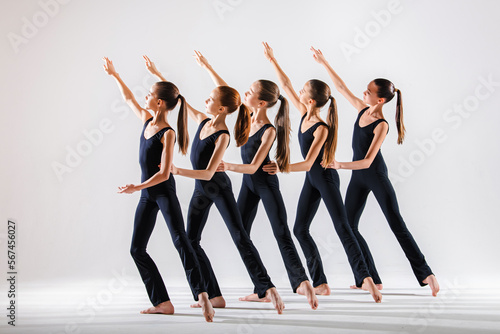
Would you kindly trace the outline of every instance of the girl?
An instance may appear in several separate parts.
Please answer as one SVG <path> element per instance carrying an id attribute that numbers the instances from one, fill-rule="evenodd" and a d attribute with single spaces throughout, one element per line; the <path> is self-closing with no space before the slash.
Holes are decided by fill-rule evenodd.
<path id="1" fill-rule="evenodd" d="M 225 172 L 216 172 L 218 166 L 229 143 L 229 132 L 225 122 L 226 117 L 238 109 L 238 117 L 235 128 L 236 145 L 241 146 L 247 141 L 250 128 L 250 117 L 248 109 L 241 103 L 239 93 L 229 86 L 220 86 L 213 90 L 206 102 L 206 111 L 212 118 L 186 104 L 190 117 L 199 124 L 193 143 L 190 157 L 193 166 L 193 170 L 178 168 L 172 165 L 172 171 L 174 175 L 179 175 L 196 179 L 194 192 L 189 207 L 187 223 L 187 233 L 199 260 L 202 273 L 208 280 L 208 293 L 212 306 L 221 308 L 225 307 L 225 302 L 209 260 L 200 244 L 202 231 L 207 221 L 210 208 L 214 202 L 222 216 L 252 280 L 256 288 L 259 298 L 268 297 L 280 315 L 285 306 L 270 279 L 257 251 L 245 230 L 234 197 L 230 180 Z M 192 307 L 203 307 L 202 303 L 192 304 Z"/>
<path id="2" fill-rule="evenodd" d="M 376 303 L 381 302 L 382 297 L 369 274 L 366 264 L 358 244 L 348 223 L 339 188 L 339 180 L 338 173 L 331 169 L 324 169 L 321 165 L 322 160 L 329 163 L 333 161 L 336 147 L 337 133 L 337 118 L 335 102 L 330 93 L 330 88 L 324 82 L 317 80 L 308 80 L 298 96 L 293 88 L 290 80 L 279 66 L 273 54 L 273 50 L 267 43 L 263 43 L 266 57 L 272 64 L 278 76 L 280 84 L 302 116 L 299 131 L 299 141 L 304 161 L 290 165 L 290 172 L 306 171 L 306 178 L 299 199 L 296 219 L 294 227 L 294 233 L 300 243 L 307 261 L 308 269 L 314 284 L 316 294 L 327 295 L 331 293 L 323 269 L 322 263 L 318 249 L 309 232 L 309 228 L 322 198 L 333 221 L 335 229 L 343 245 L 356 280 L 356 285 L 360 286 L 364 285 L 370 292 Z M 328 112 L 328 125 L 320 117 L 320 109 L 330 101 Z"/>
<path id="3" fill-rule="evenodd" d="M 119 193 L 126 193 L 130 194 L 140 190 L 141 196 L 135 215 L 134 228 L 130 252 L 140 273 L 153 306 L 140 313 L 153 313 L 174 314 L 174 309 L 160 274 L 154 262 L 145 249 L 154 227 L 158 210 L 161 210 L 170 232 L 175 246 L 180 256 L 195 299 L 199 301 L 204 316 L 207 322 L 213 322 L 214 310 L 208 299 L 207 288 L 199 269 L 200 264 L 185 232 L 181 209 L 176 195 L 175 180 L 170 174 L 175 140 L 175 133 L 168 123 L 167 114 L 181 102 L 178 119 L 179 147 L 182 153 L 186 153 L 188 144 L 186 110 L 186 103 L 175 85 L 164 80 L 153 85 L 146 99 L 144 109 L 139 105 L 132 93 L 119 76 L 109 58 L 103 58 L 105 62 L 103 66 L 107 74 L 114 77 L 125 100 L 130 107 L 141 120 L 143 124 L 143 128 L 140 139 L 139 160 L 142 172 L 141 183 L 137 185 L 129 184 L 119 188 Z M 148 69 L 155 68 L 145 55 Z"/>
<path id="4" fill-rule="evenodd" d="M 258 205 L 261 199 L 268 216 L 284 262 L 293 291 L 307 296 L 311 309 L 316 309 L 318 305 L 318 300 L 308 279 L 290 235 L 287 220 L 287 215 L 280 189 L 277 175 L 270 175 L 262 170 L 262 166 L 270 162 L 269 152 L 276 137 L 278 137 L 276 160 L 282 170 L 288 171 L 289 165 L 289 146 L 290 124 L 287 99 L 280 95 L 278 86 L 273 82 L 266 80 L 258 80 L 251 85 L 249 91 L 245 93 L 244 104 L 251 109 L 252 114 L 249 139 L 241 148 L 241 156 L 244 164 L 231 164 L 223 161 L 219 167 L 218 171 L 230 171 L 243 173 L 243 180 L 237 202 L 245 230 L 249 234 L 257 212 Z M 195 51 L 195 58 L 200 66 L 206 69 L 217 86 L 227 86 L 226 82 L 215 72 L 201 52 Z M 271 124 L 266 112 L 280 100 L 280 106 L 275 120 L 276 128 Z M 268 298 L 260 299 L 257 294 L 257 286 L 252 294 L 239 299 L 243 301 L 251 301 L 270 302 Z"/>
<path id="5" fill-rule="evenodd" d="M 439 290 L 439 285 L 436 278 L 427 264 L 415 241 L 406 226 L 400 214 L 395 192 L 388 177 L 388 171 L 380 150 L 389 128 L 382 111 L 383 105 L 392 100 L 397 93 L 396 122 L 398 133 L 398 145 L 403 143 L 405 132 L 403 121 L 403 110 L 400 90 L 395 88 L 393 83 L 386 79 L 376 79 L 370 82 L 363 95 L 363 99 L 356 98 L 326 60 L 321 51 L 311 47 L 314 59 L 325 67 L 334 84 L 335 88 L 345 97 L 358 112 L 358 116 L 354 126 L 353 141 L 353 162 L 333 162 L 330 167 L 337 169 L 348 169 L 353 170 L 351 179 L 346 194 L 346 209 L 350 225 L 357 239 L 367 263 L 369 271 L 379 289 L 382 289 L 382 283 L 378 274 L 368 246 L 358 229 L 359 221 L 369 193 L 373 192 L 389 224 L 411 265 L 414 273 L 421 286 L 429 285 L 432 291 L 432 295 L 436 296 Z"/>

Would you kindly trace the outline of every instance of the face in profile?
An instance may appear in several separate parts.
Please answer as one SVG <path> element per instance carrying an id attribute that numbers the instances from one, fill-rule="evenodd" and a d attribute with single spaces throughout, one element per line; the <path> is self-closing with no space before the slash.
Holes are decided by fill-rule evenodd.
<path id="1" fill-rule="evenodd" d="M 254 82 L 250 87 L 248 91 L 246 93 L 245 91 L 244 100 L 244 104 L 248 107 L 252 108 L 256 108 L 260 107 L 259 104 L 262 101 L 258 99 L 258 93 L 260 89 L 260 86 L 258 82 Z"/>

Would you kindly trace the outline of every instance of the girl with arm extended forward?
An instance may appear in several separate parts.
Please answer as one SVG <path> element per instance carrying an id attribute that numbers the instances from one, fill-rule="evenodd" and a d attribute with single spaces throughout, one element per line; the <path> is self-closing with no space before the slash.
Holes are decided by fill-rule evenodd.
<path id="1" fill-rule="evenodd" d="M 194 298 L 199 301 L 206 321 L 211 322 L 214 316 L 214 311 L 207 294 L 207 282 L 203 279 L 197 257 L 184 229 L 184 224 L 180 205 L 176 194 L 175 181 L 170 171 L 174 153 L 174 146 L 176 139 L 175 133 L 168 123 L 167 114 L 180 103 L 178 119 L 179 145 L 180 150 L 184 155 L 188 147 L 186 102 L 175 85 L 171 82 L 161 81 L 154 84 L 147 95 L 144 108 L 139 105 L 132 93 L 119 76 L 109 58 L 104 58 L 104 69 L 110 76 L 114 77 L 125 100 L 141 121 L 143 125 L 140 142 L 139 162 L 142 170 L 141 183 L 137 185 L 129 184 L 119 188 L 119 193 L 133 193 L 141 190 L 141 195 L 135 216 L 134 229 L 130 251 L 140 273 L 153 306 L 140 313 L 151 313 L 174 314 L 174 308 L 169 298 L 166 288 L 156 265 L 145 249 L 154 228 L 158 211 L 161 210 L 170 232 L 175 246 L 181 258 Z M 148 68 L 154 65 L 145 57 Z"/>
<path id="2" fill-rule="evenodd" d="M 352 145 L 354 154 L 352 162 L 333 162 L 329 167 L 337 169 L 349 169 L 353 171 L 346 195 L 345 204 L 349 223 L 363 252 L 370 273 L 379 289 L 382 289 L 382 282 L 377 271 L 371 254 L 367 244 L 358 229 L 359 221 L 369 193 L 373 192 L 391 228 L 410 263 L 413 271 L 418 281 L 421 286 L 429 285 L 432 291 L 432 295 L 436 296 L 439 290 L 439 285 L 436 278 L 427 264 L 424 257 L 408 229 L 399 211 L 396 195 L 388 176 L 388 171 L 380 149 L 389 129 L 388 123 L 385 119 L 382 111 L 384 104 L 390 101 L 397 95 L 396 120 L 398 135 L 398 145 L 403 143 L 405 132 L 403 121 L 403 113 L 401 91 L 395 88 L 391 81 L 381 78 L 371 81 L 363 95 L 363 99 L 358 98 L 348 89 L 343 81 L 328 63 L 320 50 L 311 48 L 315 61 L 324 66 L 332 80 L 336 89 L 348 100 L 358 113 L 354 128 Z"/>

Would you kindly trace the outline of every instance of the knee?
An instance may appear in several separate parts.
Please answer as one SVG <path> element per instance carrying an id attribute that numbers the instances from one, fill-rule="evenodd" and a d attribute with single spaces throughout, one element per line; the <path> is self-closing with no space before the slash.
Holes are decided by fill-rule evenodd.
<path id="1" fill-rule="evenodd" d="M 290 238 L 290 232 L 287 225 L 281 224 L 279 225 L 273 229 L 273 233 L 277 241 L 288 241 Z"/>
<path id="2" fill-rule="evenodd" d="M 308 234 L 307 230 L 303 227 L 297 224 L 295 224 L 293 230 L 293 232 L 295 236 L 298 240 L 302 240 Z"/>
<path id="3" fill-rule="evenodd" d="M 130 253 L 133 259 L 138 259 L 143 256 L 146 255 L 146 249 L 144 248 L 133 246 L 131 246 L 130 251 Z"/>

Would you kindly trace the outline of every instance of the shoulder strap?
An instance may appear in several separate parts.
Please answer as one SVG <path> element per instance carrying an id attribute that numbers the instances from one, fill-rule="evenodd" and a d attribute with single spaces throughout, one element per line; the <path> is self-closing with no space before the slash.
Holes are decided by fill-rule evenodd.
<path id="1" fill-rule="evenodd" d="M 154 117 L 151 117 L 145 121 L 143 126 L 144 128 L 150 123 L 153 118 Z"/>
<path id="2" fill-rule="evenodd" d="M 261 137 L 262 135 L 267 129 L 273 127 L 271 128 L 275 128 L 273 124 L 267 123 L 268 124 L 264 124 L 257 132 L 262 132 Z"/>
<path id="3" fill-rule="evenodd" d="M 363 108 L 362 110 L 360 110 L 358 114 L 361 116 L 368 108 L 369 110 L 369 107 L 367 107 Z"/>
<path id="4" fill-rule="evenodd" d="M 376 120 L 376 121 L 372 123 L 372 133 L 376 127 L 381 123 L 383 122 L 387 123 L 388 127 L 389 126 L 389 123 L 384 119 L 380 119 Z M 388 128 L 387 133 L 389 132 L 389 128 Z"/>
<path id="5" fill-rule="evenodd" d="M 161 139 L 165 133 L 166 131 L 170 130 L 174 132 L 174 137 L 176 140 L 175 131 L 174 129 L 170 127 L 165 127 L 167 128 L 164 128 L 159 131 L 158 132 L 155 136 L 160 140 L 161 140 Z"/>
<path id="6" fill-rule="evenodd" d="M 328 125 L 326 123 L 322 122 L 318 122 L 316 123 L 312 126 L 310 128 L 308 131 L 311 131 L 311 133 L 314 133 L 320 125 L 323 125 L 327 127 L 328 129 Z"/>

